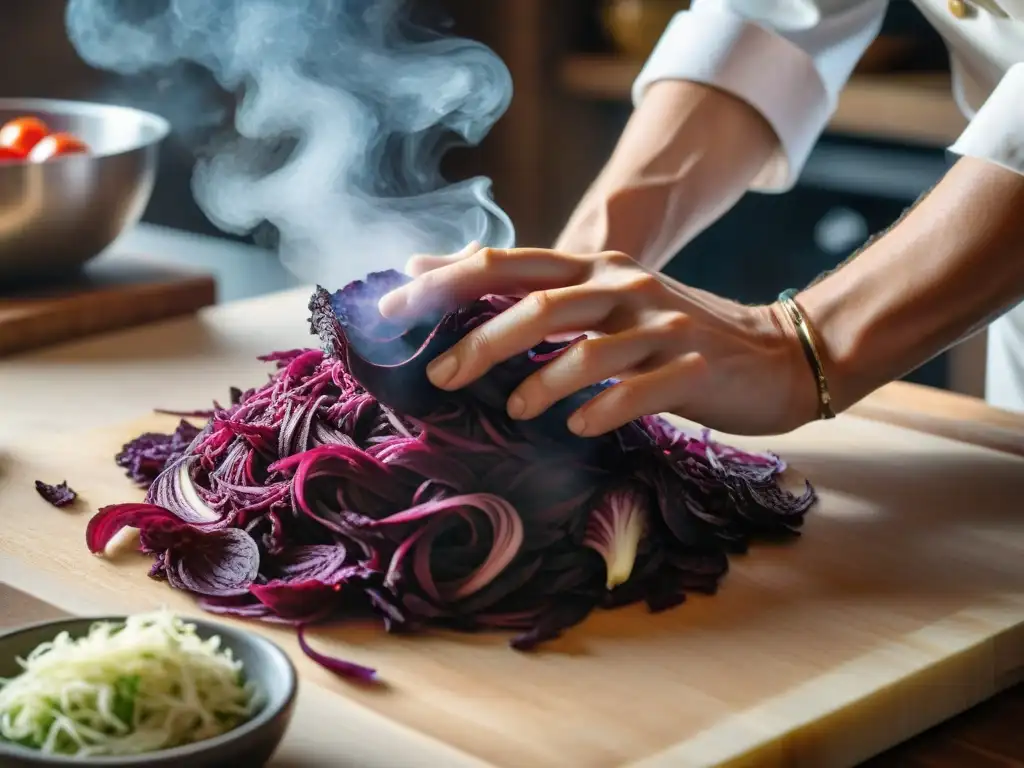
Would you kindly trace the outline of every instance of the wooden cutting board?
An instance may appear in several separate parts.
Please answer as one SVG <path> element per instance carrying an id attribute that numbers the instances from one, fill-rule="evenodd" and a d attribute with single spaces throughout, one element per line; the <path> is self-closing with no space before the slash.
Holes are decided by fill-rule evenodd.
<path id="1" fill-rule="evenodd" d="M 62 285 L 24 290 L 0 289 L 0 357 L 104 332 L 126 328 L 190 313 L 216 302 L 216 284 L 211 276 L 200 273 L 150 265 L 143 260 L 100 261 L 86 269 L 79 279 Z"/>
<path id="2" fill-rule="evenodd" d="M 289 629 L 249 623 L 288 649 L 302 673 L 301 713 L 272 765 L 282 768 L 347 764 L 365 766 L 429 765 L 560 766 L 852 766 L 1024 678 L 1024 459 L 883 424 L 845 416 L 779 439 L 732 441 L 780 452 L 819 487 L 821 501 L 795 545 L 757 548 L 737 559 L 718 596 L 692 599 L 676 610 L 653 617 L 638 608 L 596 614 L 561 640 L 528 656 L 507 649 L 504 637 L 438 633 L 415 637 L 390 637 L 371 626 L 338 626 L 310 635 L 316 647 L 379 668 L 386 685 L 378 690 L 361 689 L 338 680 L 303 658 Z M 124 440 L 145 429 L 168 428 L 174 421 L 155 417 L 140 423 L 73 435 L 27 434 L 0 457 L 0 581 L 69 613 L 128 612 L 166 605 L 199 616 L 190 600 L 145 576 L 148 562 L 136 554 L 110 561 L 89 556 L 82 537 L 86 522 L 98 505 L 139 498 L 111 459 Z M 83 495 L 79 505 L 63 511 L 44 504 L 33 489 L 33 480 L 67 481 Z"/>

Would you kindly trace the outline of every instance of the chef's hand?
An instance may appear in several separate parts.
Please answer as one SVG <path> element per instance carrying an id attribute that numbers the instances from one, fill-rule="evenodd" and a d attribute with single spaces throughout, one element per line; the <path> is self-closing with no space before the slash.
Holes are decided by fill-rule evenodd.
<path id="1" fill-rule="evenodd" d="M 787 432 L 815 418 L 817 401 L 814 380 L 795 334 L 785 317 L 775 307 L 747 307 L 652 273 L 621 252 L 578 255 L 543 249 L 477 249 L 473 246 L 451 257 L 423 256 L 412 258 L 406 270 L 416 279 L 382 298 L 379 309 L 387 317 L 415 316 L 426 311 L 445 311 L 490 293 L 525 297 L 516 305 L 477 328 L 429 365 L 428 376 L 439 389 L 457 390 L 482 377 L 491 367 L 552 337 L 569 333 L 596 332 L 525 380 L 508 399 L 507 408 L 512 419 L 531 419 L 571 393 L 609 378 L 621 380 L 580 407 L 569 419 L 569 429 L 583 436 L 601 435 L 643 415 L 671 412 L 716 430 L 737 434 L 771 434 Z"/>

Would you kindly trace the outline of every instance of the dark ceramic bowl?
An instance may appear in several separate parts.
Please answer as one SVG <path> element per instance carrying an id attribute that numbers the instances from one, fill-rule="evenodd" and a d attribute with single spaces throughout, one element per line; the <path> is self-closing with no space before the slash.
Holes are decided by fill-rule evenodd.
<path id="1" fill-rule="evenodd" d="M 247 678 L 258 686 L 263 699 L 263 707 L 253 719 L 220 736 L 189 745 L 132 756 L 82 758 L 43 755 L 38 751 L 0 741 L 0 765 L 4 768 L 40 768 L 46 766 L 88 768 L 95 766 L 129 768 L 218 768 L 230 766 L 257 768 L 268 761 L 278 746 L 290 722 L 293 713 L 298 684 L 296 671 L 287 654 L 275 644 L 259 635 L 229 626 L 188 617 L 188 621 L 195 624 L 199 637 L 221 636 L 223 647 L 230 648 L 235 658 L 242 661 Z M 74 638 L 85 635 L 93 623 L 99 621 L 122 622 L 126 617 L 72 618 L 30 625 L 0 635 L 0 678 L 13 677 L 22 671 L 15 659 L 23 658 L 42 642 L 49 641 L 65 630 Z"/>

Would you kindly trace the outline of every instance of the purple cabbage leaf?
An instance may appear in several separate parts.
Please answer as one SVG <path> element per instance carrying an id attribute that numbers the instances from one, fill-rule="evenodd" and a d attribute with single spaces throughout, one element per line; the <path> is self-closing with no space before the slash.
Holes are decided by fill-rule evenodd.
<path id="1" fill-rule="evenodd" d="M 471 631 L 509 631 L 514 649 L 532 649 L 584 621 L 593 610 L 643 602 L 654 612 L 680 605 L 689 593 L 714 594 L 728 570 L 730 556 L 761 540 L 796 536 L 816 495 L 809 484 L 797 495 L 778 484 L 786 463 L 772 454 L 752 454 L 714 441 L 709 432 L 689 433 L 654 415 L 597 438 L 577 438 L 564 427 L 568 415 L 612 381 L 576 393 L 534 420 L 516 422 L 507 417 L 504 401 L 520 382 L 576 343 L 544 343 L 494 368 L 479 382 L 455 393 L 438 390 L 425 377 L 428 363 L 475 328 L 514 305 L 517 298 L 486 296 L 448 313 L 406 324 L 385 320 L 376 309 L 380 297 L 409 279 L 395 271 L 373 274 L 333 294 L 319 287 L 309 301 L 310 327 L 321 347 L 273 352 L 262 358 L 277 369 L 263 386 L 232 390 L 229 407 L 214 406 L 201 430 L 183 421 L 171 435 L 147 434 L 127 443 L 116 459 L 131 478 L 148 489 L 145 501 L 101 508 L 88 525 L 87 545 L 101 555 L 124 528 L 138 529 L 140 549 L 155 559 L 150 575 L 191 594 L 211 613 L 293 625 L 306 655 L 340 675 L 363 682 L 377 679 L 375 670 L 316 651 L 305 638 L 310 627 L 339 619 L 372 618 L 392 632 L 409 632 L 428 625 Z"/>
<path id="2" fill-rule="evenodd" d="M 35 488 L 37 492 L 42 498 L 55 507 L 62 507 L 70 505 L 74 503 L 77 497 L 77 493 L 69 487 L 67 481 L 54 485 L 48 484 L 39 480 L 35 480 Z"/>

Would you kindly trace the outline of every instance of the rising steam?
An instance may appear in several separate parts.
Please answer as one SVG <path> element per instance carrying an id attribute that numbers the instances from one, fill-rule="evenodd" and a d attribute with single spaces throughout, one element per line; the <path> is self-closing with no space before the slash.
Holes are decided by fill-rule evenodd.
<path id="1" fill-rule="evenodd" d="M 476 145 L 508 107 L 512 90 L 511 76 L 497 55 L 481 44 L 458 38 L 410 39 L 399 0 L 69 0 L 66 19 L 70 39 L 83 59 L 93 66 L 127 75 L 192 61 L 208 69 L 224 89 L 240 94 L 233 134 L 196 165 L 192 185 L 196 202 L 220 229 L 243 235 L 267 221 L 278 230 L 281 261 L 302 279 L 337 286 L 378 268 L 400 268 L 412 253 L 453 253 L 472 240 L 496 247 L 510 247 L 515 240 L 511 221 L 490 197 L 490 180 L 483 177 L 448 185 L 440 174 L 440 158 L 455 140 Z"/>

